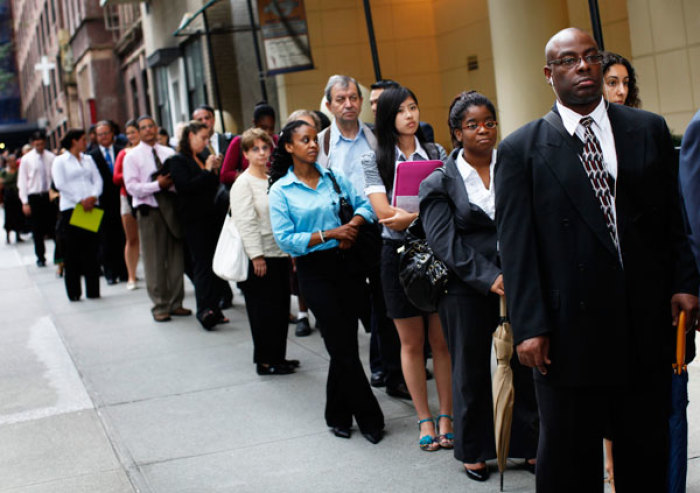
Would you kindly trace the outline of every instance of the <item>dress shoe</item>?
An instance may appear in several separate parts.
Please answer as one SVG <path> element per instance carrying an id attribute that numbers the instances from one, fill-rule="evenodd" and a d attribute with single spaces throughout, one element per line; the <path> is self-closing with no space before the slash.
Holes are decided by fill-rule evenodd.
<path id="1" fill-rule="evenodd" d="M 411 400 L 411 396 L 409 392 L 405 383 L 400 383 L 393 387 L 387 387 L 386 391 L 388 395 L 394 397 L 409 400 Z"/>
<path id="2" fill-rule="evenodd" d="M 289 374 L 294 373 L 294 369 L 291 367 L 284 364 L 256 364 L 256 371 L 258 375 L 285 375 Z"/>
<path id="3" fill-rule="evenodd" d="M 536 474 L 536 463 L 530 463 L 529 460 L 526 460 L 522 467 L 533 475 Z"/>
<path id="4" fill-rule="evenodd" d="M 166 313 L 155 313 L 154 312 L 153 317 L 156 322 L 164 322 L 172 320 L 170 314 Z"/>
<path id="5" fill-rule="evenodd" d="M 351 437 L 351 432 L 350 428 L 335 426 L 337 427 L 332 427 L 332 430 L 331 430 L 336 437 L 348 439 Z"/>
<path id="6" fill-rule="evenodd" d="M 465 468 L 465 472 L 467 476 L 471 479 L 476 481 L 483 482 L 489 479 L 490 473 L 488 466 L 478 469 L 473 470 Z"/>
<path id="7" fill-rule="evenodd" d="M 200 323 L 205 330 L 209 331 L 213 330 L 214 326 L 219 322 L 219 316 L 212 310 L 208 310 L 203 313 L 198 314 L 197 318 Z"/>
<path id="8" fill-rule="evenodd" d="M 170 315 L 177 316 L 188 316 L 192 314 L 192 310 L 183 307 L 179 307 L 177 308 L 176 308 L 170 312 Z"/>
<path id="9" fill-rule="evenodd" d="M 300 366 L 300 361 L 295 359 L 289 360 L 286 359 L 282 362 L 285 364 L 293 368 L 299 368 Z"/>
<path id="10" fill-rule="evenodd" d="M 38 259 L 36 262 L 36 265 L 39 267 L 45 267 L 46 265 L 46 261 L 42 259 Z"/>
<path id="11" fill-rule="evenodd" d="M 426 380 L 432 380 L 434 377 L 433 373 L 427 368 L 425 370 L 426 376 Z"/>
<path id="12" fill-rule="evenodd" d="M 363 432 L 363 436 L 371 443 L 373 444 L 377 444 L 382 440 L 383 436 L 383 430 L 377 430 L 379 431 L 367 432 Z"/>
<path id="13" fill-rule="evenodd" d="M 80 296 L 79 295 L 77 296 L 69 296 L 69 300 L 72 302 L 76 302 L 80 300 Z"/>
<path id="14" fill-rule="evenodd" d="M 379 388 L 386 386 L 386 375 L 382 370 L 371 373 L 370 383 L 372 387 Z"/>
<path id="15" fill-rule="evenodd" d="M 312 330 L 310 326 L 308 318 L 303 318 L 297 323 L 295 331 L 295 335 L 298 337 L 304 337 L 310 335 Z"/>
<path id="16" fill-rule="evenodd" d="M 114 285 L 118 284 L 119 280 L 115 278 L 107 278 L 106 282 L 107 282 L 108 285 Z"/>

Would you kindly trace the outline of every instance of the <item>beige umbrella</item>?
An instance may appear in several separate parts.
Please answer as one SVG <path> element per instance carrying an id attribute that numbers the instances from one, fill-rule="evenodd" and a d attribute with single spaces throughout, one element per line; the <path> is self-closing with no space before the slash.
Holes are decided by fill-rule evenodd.
<path id="1" fill-rule="evenodd" d="M 501 296 L 500 301 L 500 309 L 501 321 L 493 335 L 494 345 L 497 361 L 497 366 L 492 380 L 493 392 L 495 434 L 498 467 L 500 474 L 500 491 L 503 491 L 503 477 L 509 450 L 514 400 L 513 375 L 510 365 L 510 361 L 513 354 L 513 336 L 511 327 L 507 317 L 505 297 Z"/>

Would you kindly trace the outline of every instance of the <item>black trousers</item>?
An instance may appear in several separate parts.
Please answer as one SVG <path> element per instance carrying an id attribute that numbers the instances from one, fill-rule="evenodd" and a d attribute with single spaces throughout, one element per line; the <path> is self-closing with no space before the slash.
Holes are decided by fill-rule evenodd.
<path id="1" fill-rule="evenodd" d="M 499 300 L 497 295 L 466 294 L 466 287 L 453 289 L 453 285 L 448 285 L 448 292 L 439 300 L 438 310 L 452 361 L 453 408 L 455 437 L 454 457 L 461 462 L 474 463 L 496 458 L 494 429 L 491 366 L 492 335 L 499 321 Z M 509 457 L 535 458 L 537 453 L 538 433 L 538 414 L 531 369 L 521 366 L 515 355 L 511 360 L 515 397 Z"/>
<path id="2" fill-rule="evenodd" d="M 31 222 L 35 254 L 38 260 L 45 261 L 45 245 L 44 240 L 46 236 L 54 237 L 56 218 L 56 213 L 50 202 L 48 193 L 42 193 L 38 194 L 30 194 L 27 199 L 31 209 Z"/>
<path id="3" fill-rule="evenodd" d="M 265 259 L 267 266 L 266 276 L 259 277 L 254 274 L 252 261 L 249 262 L 248 280 L 238 284 L 244 295 L 247 313 L 254 345 L 253 361 L 257 364 L 272 364 L 281 362 L 285 359 L 286 353 L 290 303 L 289 268 L 290 261 L 288 257 L 276 258 L 270 257 Z"/>
<path id="4" fill-rule="evenodd" d="M 125 236 L 121 221 L 121 217 L 118 210 L 114 211 L 105 211 L 105 213 L 101 227 L 100 244 L 100 259 L 104 272 L 105 278 L 126 281 L 128 277 L 124 256 Z"/>
<path id="5" fill-rule="evenodd" d="M 192 274 L 191 279 L 194 285 L 197 309 L 197 318 L 201 320 L 203 315 L 209 310 L 220 313 L 219 302 L 229 284 L 214 274 L 212 267 L 212 261 L 220 231 L 213 220 L 206 218 L 201 218 L 201 222 L 185 224 L 185 242 L 189 251 L 192 268 Z"/>
<path id="6" fill-rule="evenodd" d="M 545 378 L 535 377 L 535 384 L 540 412 L 540 435 L 537 468 L 537 493 L 543 493 L 567 491 L 577 493 L 602 492 L 603 456 L 601 443 L 608 419 L 612 439 L 616 492 L 621 493 L 645 491 L 661 492 L 666 491 L 668 455 L 668 423 L 670 396 L 670 368 L 644 368 L 640 365 L 632 373 L 634 381 L 625 386 L 571 387 L 552 386 Z"/>
<path id="7" fill-rule="evenodd" d="M 63 249 L 64 271 L 64 280 L 67 294 L 69 299 L 76 300 L 81 297 L 81 288 L 80 284 L 81 276 L 85 276 L 85 289 L 87 298 L 96 298 L 100 296 L 99 280 L 100 270 L 98 258 L 99 240 L 99 234 L 70 225 L 70 219 L 73 209 L 69 209 L 61 212 L 59 223 L 58 232 Z"/>
<path id="8" fill-rule="evenodd" d="M 363 433 L 379 431 L 384 428 L 384 416 L 372 391 L 359 358 L 357 333 L 358 323 L 357 309 L 358 305 L 357 294 L 361 288 L 361 274 L 352 272 L 342 252 L 338 248 L 309 254 L 296 259 L 297 273 L 301 291 L 309 307 L 321 323 L 321 331 L 325 346 L 330 356 L 330 361 L 326 391 L 327 397 L 325 415 L 328 426 L 351 428 L 353 416 Z"/>

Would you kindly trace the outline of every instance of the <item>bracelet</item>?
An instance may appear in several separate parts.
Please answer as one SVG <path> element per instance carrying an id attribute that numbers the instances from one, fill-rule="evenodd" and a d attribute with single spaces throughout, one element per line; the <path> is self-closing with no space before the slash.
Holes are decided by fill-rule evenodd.
<path id="1" fill-rule="evenodd" d="M 321 230 L 319 230 L 320 240 L 321 238 L 321 243 L 325 243 L 326 241 L 324 234 L 325 233 Z"/>

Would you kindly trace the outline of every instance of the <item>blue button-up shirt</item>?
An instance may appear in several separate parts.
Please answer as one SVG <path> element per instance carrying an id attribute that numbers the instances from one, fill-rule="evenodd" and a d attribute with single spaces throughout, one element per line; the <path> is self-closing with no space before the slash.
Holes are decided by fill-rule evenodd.
<path id="1" fill-rule="evenodd" d="M 361 163 L 361 156 L 366 153 L 373 150 L 370 146 L 364 132 L 364 124 L 358 120 L 359 128 L 357 135 L 353 139 L 349 139 L 343 136 L 337 126 L 335 119 L 329 128 L 330 134 L 329 167 L 335 171 L 342 173 L 348 178 L 356 190 L 364 192 L 364 184 L 363 171 Z"/>
<path id="2" fill-rule="evenodd" d="M 332 229 L 341 225 L 338 215 L 339 205 L 339 196 L 334 190 L 329 171 L 316 163 L 317 168 L 321 175 L 315 191 L 296 177 L 291 166 L 286 175 L 273 184 L 269 192 L 269 205 L 271 224 L 276 242 L 283 251 L 295 257 L 305 255 L 309 253 L 338 247 L 338 240 L 328 238 L 325 243 L 321 243 L 310 248 L 308 246 L 312 233 Z M 355 214 L 361 216 L 368 222 L 374 222 L 374 216 L 369 202 L 361 191 L 357 191 L 343 174 L 334 170 L 334 175 L 342 193 L 353 207 Z"/>

